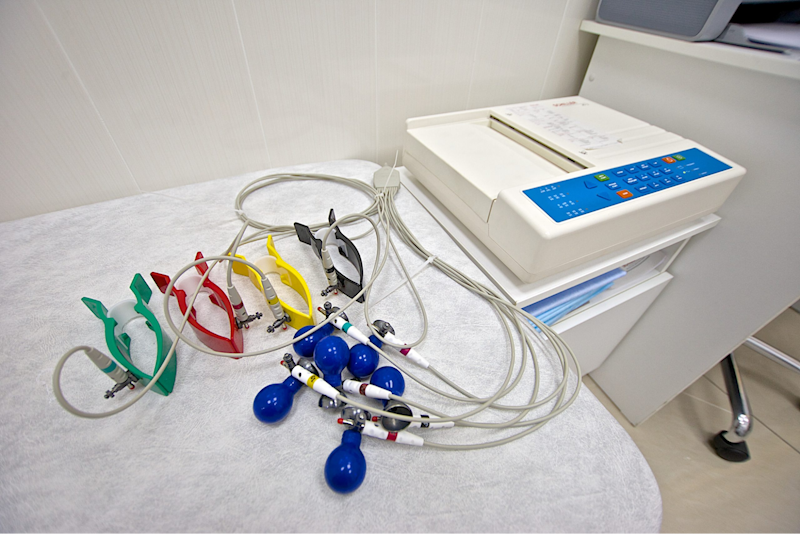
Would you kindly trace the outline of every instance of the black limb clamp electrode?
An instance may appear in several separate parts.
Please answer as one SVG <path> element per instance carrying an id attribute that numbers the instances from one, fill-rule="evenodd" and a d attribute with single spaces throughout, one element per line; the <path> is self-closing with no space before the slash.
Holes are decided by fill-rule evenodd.
<path id="1" fill-rule="evenodd" d="M 323 258 L 323 244 L 321 240 L 316 238 L 309 227 L 298 223 L 294 223 L 298 239 L 302 242 L 312 246 L 315 253 L 322 262 L 330 285 L 322 293 L 322 297 L 337 289 L 350 298 L 354 298 L 363 288 L 363 266 L 360 253 L 351 240 L 344 235 L 337 226 L 333 231 L 338 247 L 339 253 L 355 267 L 359 276 L 358 282 L 349 279 L 335 268 L 329 256 Z M 332 208 L 329 213 L 329 224 L 333 225 L 336 221 L 334 212 Z M 356 300 L 361 303 L 365 302 L 363 295 Z"/>

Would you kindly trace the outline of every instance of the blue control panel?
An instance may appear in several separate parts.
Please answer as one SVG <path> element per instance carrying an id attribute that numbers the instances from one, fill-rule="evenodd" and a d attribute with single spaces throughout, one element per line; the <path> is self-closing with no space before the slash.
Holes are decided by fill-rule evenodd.
<path id="1" fill-rule="evenodd" d="M 522 192 L 556 222 L 562 222 L 669 188 L 677 186 L 732 168 L 695 147 L 684 151 L 652 159 L 644 160 L 547 185 L 533 188 Z"/>

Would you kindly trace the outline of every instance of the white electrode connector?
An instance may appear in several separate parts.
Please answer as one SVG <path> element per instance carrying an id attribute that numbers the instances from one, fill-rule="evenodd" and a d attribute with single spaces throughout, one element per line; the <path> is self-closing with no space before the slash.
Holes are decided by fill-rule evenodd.
<path id="1" fill-rule="evenodd" d="M 407 357 L 411 361 L 424 368 L 428 368 L 430 364 L 419 352 L 412 348 L 401 348 L 403 349 L 398 349 L 400 353 Z M 397 345 L 405 345 L 406 343 L 398 338 L 390 332 L 386 332 L 383 336 L 384 340 Z"/>
<path id="2" fill-rule="evenodd" d="M 227 287 L 228 296 L 235 314 L 238 320 L 242 323 L 247 323 L 248 318 L 248 314 L 238 291 L 235 286 L 231 285 Z"/>
<path id="3" fill-rule="evenodd" d="M 365 396 L 369 398 L 384 400 L 389 400 L 391 393 L 390 391 L 371 384 L 361 382 L 353 380 L 344 380 L 343 387 L 345 392 Z"/>
<path id="4" fill-rule="evenodd" d="M 345 334 L 363 344 L 368 345 L 370 342 L 369 337 L 339 315 L 330 323 L 345 333 Z"/>
<path id="5" fill-rule="evenodd" d="M 261 280 L 264 294 L 271 311 L 276 320 L 280 320 L 284 317 L 285 313 L 281 305 L 276 292 L 270 281 L 265 275 Z"/>
<path id="6" fill-rule="evenodd" d="M 451 428 L 455 426 L 454 421 L 444 422 L 436 422 L 438 418 L 436 417 L 421 413 L 417 408 L 411 406 L 412 415 L 415 417 L 429 419 L 425 422 L 411 422 L 408 428 L 419 428 L 436 429 Z"/>
<path id="7" fill-rule="evenodd" d="M 366 422 L 362 431 L 362 434 L 378 439 L 397 442 L 398 443 L 416 446 L 423 446 L 424 442 L 423 438 L 404 431 L 394 432 L 390 432 L 386 430 L 378 424 L 374 422 L 370 421 Z"/>
<path id="8" fill-rule="evenodd" d="M 94 347 L 84 351 L 87 356 L 99 369 L 105 373 L 116 383 L 120 383 L 125 382 L 128 378 L 127 372 L 121 368 L 110 358 Z"/>
<path id="9" fill-rule="evenodd" d="M 335 400 L 339 393 L 335 388 L 318 376 L 310 372 L 299 365 L 296 365 L 291 372 L 292 376 L 314 390 L 329 398 Z"/>
<path id="10" fill-rule="evenodd" d="M 321 259 L 328 283 L 329 287 L 338 287 L 339 282 L 338 281 L 335 270 L 333 261 L 331 256 L 327 249 L 323 247 L 321 250 Z"/>

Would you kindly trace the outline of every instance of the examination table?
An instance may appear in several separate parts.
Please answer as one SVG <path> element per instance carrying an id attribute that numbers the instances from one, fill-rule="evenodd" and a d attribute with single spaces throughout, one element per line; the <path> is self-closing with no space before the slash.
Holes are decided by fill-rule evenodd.
<path id="1" fill-rule="evenodd" d="M 110 305 L 133 296 L 129 288 L 133 276 L 140 272 L 154 292 L 149 306 L 169 336 L 175 338 L 163 319 L 162 297 L 149 275 L 152 270 L 172 276 L 200 251 L 207 256 L 222 253 L 242 226 L 234 211 L 234 196 L 249 180 L 278 171 L 328 173 L 370 181 L 377 164 L 360 161 L 342 161 L 272 170 L 124 198 L 0 224 L 3 311 L 0 387 L 0 530 L 11 531 L 658 531 L 661 521 L 661 501 L 657 483 L 645 459 L 622 427 L 584 387 L 573 406 L 532 434 L 502 447 L 460 452 L 414 447 L 363 437 L 361 449 L 367 461 L 366 480 L 356 492 L 343 496 L 328 489 L 322 472 L 329 453 L 340 444 L 343 427 L 337 424 L 338 411 L 317 408 L 318 394 L 304 387 L 296 396 L 291 414 L 280 424 L 264 425 L 253 416 L 254 395 L 267 384 L 283 381 L 289 373 L 278 364 L 284 351 L 238 360 L 208 356 L 179 343 L 176 386 L 168 398 L 152 392 L 121 414 L 100 420 L 79 419 L 63 410 L 52 395 L 52 373 L 59 356 L 75 345 L 92 345 L 107 354 L 102 324 L 80 301 L 85 296 Z M 499 388 L 509 364 L 508 341 L 492 308 L 428 265 L 415 278 L 429 318 L 427 338 L 418 348 L 430 362 L 473 393 L 487 395 Z M 306 182 L 278 184 L 252 194 L 243 206 L 249 217 L 271 223 L 324 222 L 331 207 L 339 217 L 365 208 L 371 202 L 363 193 L 339 184 Z M 398 260 L 392 255 L 374 286 L 372 317 L 389 320 L 402 340 L 417 340 L 424 328 L 419 308 L 406 285 L 383 299 L 401 280 Z M 402 186 L 395 199 L 402 217 L 426 248 L 479 281 L 490 282 Z M 66 364 L 62 381 L 65 396 L 77 407 L 92 411 L 108 410 L 132 398 L 138 389 L 105 401 L 102 394 L 113 385 L 81 352 Z M 275 240 L 277 251 L 306 278 L 316 307 L 325 301 L 319 291 L 327 285 L 319 259 L 294 236 Z M 257 350 L 290 338 L 294 331 L 265 332 L 273 317 L 246 279 L 234 275 L 250 312 L 265 312 L 244 334 L 245 350 Z M 470 443 L 495 439 L 483 429 L 411 430 L 427 439 L 448 443 Z M 444 403 L 407 378 L 405 395 L 454 414 L 466 408 Z M 556 385 L 560 366 L 552 353 L 543 350 L 540 356 L 542 389 L 545 394 Z M 371 275 L 376 248 L 374 234 L 355 241 L 363 257 L 366 280 Z M 394 238 L 411 273 L 425 263 Z M 250 261 L 267 254 L 263 243 L 244 245 L 241 251 Z M 347 310 L 352 323 L 366 331 L 360 303 Z M 521 386 L 504 401 L 526 402 L 531 389 Z M 363 223 L 343 229 L 352 238 L 369 228 Z M 425 372 L 398 356 L 399 365 L 423 377 Z M 224 287 L 224 271 L 218 268 L 210 278 Z M 169 308 L 176 322 L 181 318 L 173 298 Z M 348 301 L 341 295 L 330 295 L 338 307 Z M 570 372 L 570 389 L 578 378 Z"/>

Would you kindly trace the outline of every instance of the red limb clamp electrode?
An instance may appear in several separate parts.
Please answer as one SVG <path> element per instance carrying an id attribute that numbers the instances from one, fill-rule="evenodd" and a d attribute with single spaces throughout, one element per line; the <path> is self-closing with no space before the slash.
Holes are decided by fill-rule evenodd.
<path id="1" fill-rule="evenodd" d="M 197 321 L 196 317 L 197 313 L 193 306 L 188 320 L 200 341 L 212 350 L 227 353 L 243 353 L 243 337 L 242 332 L 236 325 L 233 307 L 226 293 L 208 278 L 203 283 L 200 291 L 209 293 L 209 300 L 214 304 L 226 312 L 230 326 L 230 337 L 224 337 L 208 330 Z M 199 274 L 184 274 L 173 287 L 172 294 L 177 299 L 181 312 L 185 314 L 188 308 L 187 301 L 187 295 L 193 294 L 202 276 L 208 270 L 207 263 L 201 263 L 195 266 Z M 151 276 L 163 294 L 166 290 L 171 279 L 166 275 L 151 271 Z M 199 251 L 194 259 L 198 260 L 204 257 Z"/>

